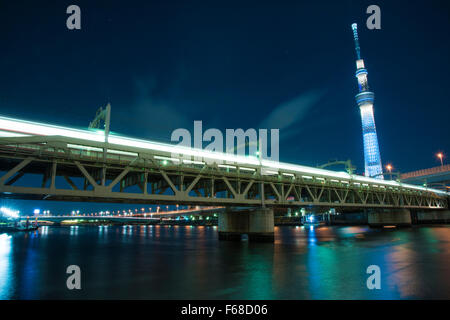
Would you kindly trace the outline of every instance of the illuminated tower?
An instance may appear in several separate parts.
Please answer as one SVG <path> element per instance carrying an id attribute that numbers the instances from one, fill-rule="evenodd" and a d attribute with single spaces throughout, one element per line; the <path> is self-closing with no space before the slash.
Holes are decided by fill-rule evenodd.
<path id="1" fill-rule="evenodd" d="M 356 73 L 356 77 L 358 81 L 359 92 L 355 97 L 361 113 L 362 125 L 362 129 L 364 145 L 365 176 L 371 177 L 375 177 L 379 179 L 384 179 L 382 173 L 382 167 L 378 142 L 375 123 L 373 111 L 374 93 L 369 90 L 367 75 L 367 71 L 365 68 L 363 59 L 361 59 L 359 42 L 356 22 L 352 26 L 357 57 L 356 66 L 357 68 Z"/>

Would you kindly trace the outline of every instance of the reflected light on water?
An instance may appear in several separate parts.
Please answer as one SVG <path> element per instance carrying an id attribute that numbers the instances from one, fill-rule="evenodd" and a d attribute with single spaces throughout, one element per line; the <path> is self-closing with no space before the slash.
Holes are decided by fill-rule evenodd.
<path id="1" fill-rule="evenodd" d="M 13 267 L 12 264 L 13 262 L 11 258 L 12 250 L 12 239 L 11 241 L 12 236 L 5 233 L 6 234 L 0 234 L 0 299 L 6 299 L 10 298 L 13 289 L 12 284 L 14 281 L 14 275 L 12 271 Z"/>
<path id="2" fill-rule="evenodd" d="M 78 230 L 79 226 L 70 226 L 70 234 L 71 236 L 75 236 L 78 235 Z"/>
<path id="3" fill-rule="evenodd" d="M 49 227 L 47 226 L 42 226 L 39 228 L 39 232 L 40 236 L 47 236 L 48 234 Z"/>
<path id="4" fill-rule="evenodd" d="M 263 299 L 391 299 L 418 298 L 449 298 L 450 281 L 447 275 L 450 271 L 450 227 L 420 227 L 405 229 L 371 229 L 367 227 L 323 226 L 284 226 L 275 228 L 275 243 L 218 241 L 217 226 L 157 225 L 81 226 L 41 227 L 38 233 L 16 233 L 12 236 L 7 234 L 0 234 L 0 299 L 68 298 L 73 297 L 55 274 L 62 264 L 77 262 L 85 267 L 84 273 L 90 275 L 95 283 L 84 291 L 87 298 L 150 299 L 172 298 Z M 374 264 L 379 265 L 382 273 L 382 290 L 370 290 L 366 289 L 367 267 Z M 212 270 L 215 276 L 205 276 Z"/>

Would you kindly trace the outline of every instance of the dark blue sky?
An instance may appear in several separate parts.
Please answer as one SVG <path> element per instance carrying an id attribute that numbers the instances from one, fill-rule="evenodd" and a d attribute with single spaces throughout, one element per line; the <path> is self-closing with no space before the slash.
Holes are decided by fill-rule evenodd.
<path id="1" fill-rule="evenodd" d="M 194 120 L 202 120 L 204 128 L 253 128 L 276 126 L 281 128 L 280 161 L 309 165 L 322 164 L 331 159 L 351 159 L 363 172 L 363 146 L 359 111 L 354 101 L 357 85 L 355 77 L 355 57 L 351 27 L 352 22 L 358 22 L 362 55 L 369 73 L 369 84 L 376 95 L 375 116 L 383 164 L 389 162 L 403 172 L 439 165 L 435 155 L 437 151 L 450 152 L 448 121 L 450 117 L 448 97 L 450 65 L 449 58 L 450 5 L 448 1 L 376 1 L 381 9 L 381 30 L 369 30 L 365 27 L 366 9 L 374 1 L 172 1 L 2 1 L 0 7 L 0 114 L 9 116 L 70 126 L 86 127 L 98 107 L 111 102 L 113 110 L 111 124 L 114 132 L 142 138 L 169 141 L 172 130 L 181 127 L 192 129 Z M 80 5 L 82 15 L 82 29 L 74 31 L 66 29 L 66 8 L 71 4 Z M 285 112 L 283 119 L 276 121 L 270 116 L 272 112 Z"/>

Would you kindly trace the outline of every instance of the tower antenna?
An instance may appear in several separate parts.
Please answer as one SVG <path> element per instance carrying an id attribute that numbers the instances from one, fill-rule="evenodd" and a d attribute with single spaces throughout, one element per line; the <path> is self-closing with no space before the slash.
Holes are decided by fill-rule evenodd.
<path id="1" fill-rule="evenodd" d="M 361 59 L 360 48 L 358 34 L 357 27 L 357 23 L 353 23 L 352 26 L 353 33 L 355 45 L 356 55 L 357 53 L 357 59 L 359 60 Z"/>

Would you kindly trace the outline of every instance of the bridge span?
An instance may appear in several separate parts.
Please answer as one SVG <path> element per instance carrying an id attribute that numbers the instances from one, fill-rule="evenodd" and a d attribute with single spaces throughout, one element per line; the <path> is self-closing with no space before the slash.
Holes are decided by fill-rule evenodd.
<path id="1" fill-rule="evenodd" d="M 108 215 L 102 216 L 84 216 L 74 215 L 76 216 L 70 215 L 54 215 L 50 216 L 40 216 L 36 217 L 37 220 L 47 222 L 60 223 L 64 221 L 73 221 L 77 220 L 88 221 L 106 221 L 122 223 L 126 224 L 133 223 L 146 223 L 150 224 L 159 222 L 160 218 L 147 217 L 121 216 Z"/>
<path id="2" fill-rule="evenodd" d="M 0 117 L 0 195 L 5 198 L 41 200 L 112 202 L 154 204 L 181 204 L 256 208 L 250 212 L 258 212 L 272 220 L 272 236 L 273 232 L 273 211 L 269 212 L 273 207 L 286 207 L 357 208 L 363 210 L 448 210 L 448 192 L 401 182 L 375 179 L 347 173 L 267 160 L 254 156 L 244 156 L 183 147 L 126 137 L 115 134 L 106 135 L 104 130 L 84 130 Z"/>
<path id="3" fill-rule="evenodd" d="M 65 215 L 42 215 L 34 216 L 37 220 L 54 222 L 58 222 L 74 220 L 93 221 L 99 221 L 97 220 L 125 223 L 141 222 L 148 223 L 158 222 L 162 219 L 184 217 L 207 215 L 218 214 L 224 212 L 227 208 L 218 206 L 219 207 L 200 207 L 191 209 L 157 212 L 141 213 L 126 215 L 122 214 L 116 215 L 107 214 L 97 215 L 83 215 L 79 214 Z"/>
<path id="4" fill-rule="evenodd" d="M 400 175 L 400 178 L 403 182 L 411 184 L 424 185 L 437 189 L 446 191 L 450 190 L 450 164 L 424 169 L 406 173 Z"/>

